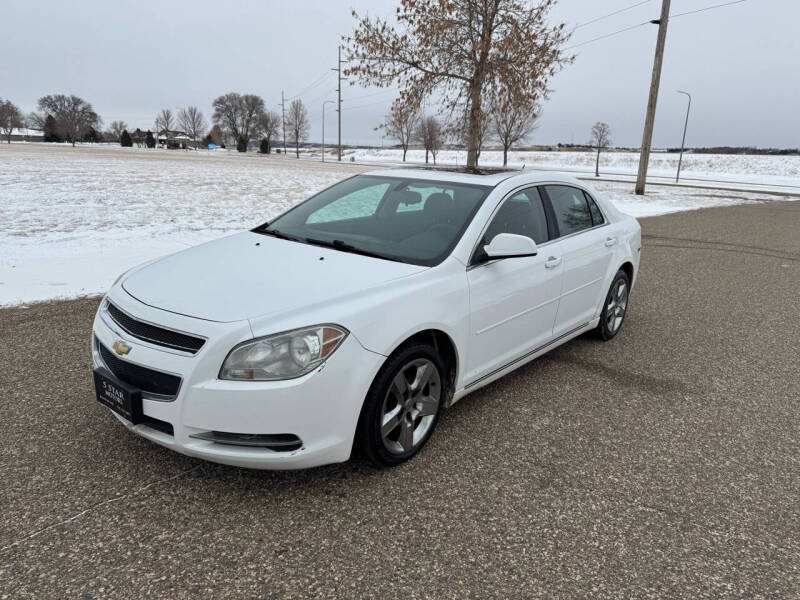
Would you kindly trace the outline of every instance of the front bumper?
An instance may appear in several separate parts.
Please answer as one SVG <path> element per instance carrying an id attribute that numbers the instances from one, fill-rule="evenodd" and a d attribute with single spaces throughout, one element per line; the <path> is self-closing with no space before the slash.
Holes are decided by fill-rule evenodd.
<path id="1" fill-rule="evenodd" d="M 144 305 L 117 287 L 108 294 L 116 306 L 139 319 L 206 337 L 208 341 L 195 356 L 156 347 L 126 333 L 111 319 L 102 302 L 94 321 L 93 357 L 96 367 L 104 364 L 95 344 L 110 348 L 120 339 L 133 348 L 123 359 L 141 366 L 179 376 L 182 380 L 177 393 L 172 399 L 143 394 L 143 415 L 158 422 L 134 425 L 113 412 L 130 430 L 154 442 L 181 453 L 219 463 L 259 469 L 297 469 L 344 461 L 349 458 L 360 411 L 370 385 L 385 357 L 367 350 L 350 334 L 329 360 L 311 373 L 297 379 L 265 382 L 247 382 L 220 380 L 217 376 L 223 360 L 235 344 L 253 337 L 248 322 L 216 323 L 179 315 Z M 302 441 L 301 447 L 289 451 L 217 442 L 191 437 L 211 432 L 263 435 L 294 434 Z"/>

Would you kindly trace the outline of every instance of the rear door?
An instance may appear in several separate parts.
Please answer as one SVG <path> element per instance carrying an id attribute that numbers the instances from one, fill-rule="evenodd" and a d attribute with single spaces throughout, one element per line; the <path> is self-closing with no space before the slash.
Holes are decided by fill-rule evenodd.
<path id="1" fill-rule="evenodd" d="M 549 255 L 543 249 L 535 256 L 517 257 L 478 263 L 470 266 L 467 272 L 470 294 L 471 318 L 470 344 L 467 361 L 466 380 L 471 383 L 505 366 L 527 352 L 546 343 L 551 337 L 560 295 L 562 271 L 560 267 L 545 266 Z M 483 235 L 479 247 L 488 244 L 498 233 L 510 233 L 528 236 L 538 244 L 546 243 L 551 237 L 542 200 L 536 186 L 512 194 L 499 206 Z"/>
<path id="2" fill-rule="evenodd" d="M 562 290 L 553 332 L 553 337 L 559 337 L 583 326 L 593 320 L 606 292 L 606 279 L 613 253 L 614 238 L 610 235 L 607 221 L 593 199 L 581 189 L 567 185 L 545 185 L 541 189 L 557 231 L 557 242 L 563 270 Z"/>

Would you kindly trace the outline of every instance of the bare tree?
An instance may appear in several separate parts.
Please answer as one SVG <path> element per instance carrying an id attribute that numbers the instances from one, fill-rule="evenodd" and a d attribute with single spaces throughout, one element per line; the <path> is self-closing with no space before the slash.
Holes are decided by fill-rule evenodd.
<path id="1" fill-rule="evenodd" d="M 168 136 L 169 134 L 174 128 L 175 121 L 173 111 L 167 108 L 163 108 L 158 114 L 155 120 L 156 134 L 163 132 Z"/>
<path id="2" fill-rule="evenodd" d="M 208 134 L 214 144 L 219 147 L 224 147 L 224 138 L 223 133 L 219 125 L 215 124 L 211 129 Z"/>
<path id="3" fill-rule="evenodd" d="M 113 141 L 120 141 L 123 131 L 127 130 L 128 126 L 125 122 L 120 120 L 117 120 L 110 123 L 108 132 Z"/>
<path id="4" fill-rule="evenodd" d="M 405 162 L 408 148 L 410 144 L 415 137 L 420 119 L 419 114 L 416 108 L 403 103 L 400 99 L 393 104 L 385 122 L 378 128 L 383 128 L 388 136 L 397 139 L 401 146 L 403 151 L 403 156 L 402 161 Z"/>
<path id="5" fill-rule="evenodd" d="M 307 138 L 309 131 L 309 125 L 307 109 L 300 99 L 294 99 L 291 103 L 287 112 L 286 119 L 286 126 L 289 132 L 290 141 L 294 142 L 296 151 L 296 157 L 299 158 L 299 143 Z"/>
<path id="6" fill-rule="evenodd" d="M 271 153 L 272 144 L 272 140 L 278 137 L 280 133 L 280 129 L 282 124 L 282 120 L 280 115 L 273 111 L 266 111 L 261 115 L 258 127 L 262 138 L 266 140 L 267 149 L 267 153 Z"/>
<path id="7" fill-rule="evenodd" d="M 352 37 L 345 39 L 352 64 L 345 72 L 363 85 L 389 86 L 396 83 L 401 89 L 401 103 L 418 107 L 422 99 L 436 93 L 450 112 L 465 112 L 465 134 L 468 152 L 467 167 L 477 167 L 480 127 L 487 116 L 483 108 L 487 101 L 508 102 L 512 93 L 517 102 L 533 106 L 548 95 L 548 80 L 571 59 L 561 48 L 569 36 L 564 24 L 549 26 L 546 17 L 557 0 L 460 0 L 436 1 L 402 0 L 396 15 L 396 26 L 383 19 L 360 18 L 354 11 L 353 16 L 359 20 Z"/>
<path id="8" fill-rule="evenodd" d="M 603 122 L 597 122 L 592 128 L 591 132 L 590 145 L 597 148 L 597 152 L 595 176 L 599 178 L 599 162 L 601 150 L 609 146 L 611 142 L 611 133 L 609 125 Z"/>
<path id="9" fill-rule="evenodd" d="M 18 107 L 9 100 L 4 101 L 0 98 L 0 129 L 6 137 L 8 145 L 10 144 L 12 132 L 15 128 L 20 128 L 24 126 L 24 119 L 23 114 Z"/>
<path id="10" fill-rule="evenodd" d="M 536 107 L 521 105 L 511 102 L 506 102 L 495 107 L 492 111 L 490 128 L 493 137 L 499 141 L 503 147 L 503 167 L 507 166 L 508 151 L 514 145 L 528 137 L 535 130 L 538 116 Z"/>
<path id="11" fill-rule="evenodd" d="M 45 96 L 39 99 L 37 104 L 39 112 L 31 114 L 32 122 L 35 128 L 44 130 L 46 125 L 48 116 L 52 117 L 58 134 L 61 138 L 72 143 L 74 148 L 76 142 L 92 129 L 99 129 L 101 125 L 101 120 L 90 103 L 74 95 L 55 94 Z"/>
<path id="12" fill-rule="evenodd" d="M 203 132 L 207 127 L 207 122 L 202 112 L 195 106 L 188 106 L 179 110 L 177 119 L 180 127 L 191 139 L 196 145 L 197 139 L 202 136 Z"/>
<path id="13" fill-rule="evenodd" d="M 257 129 L 259 121 L 265 109 L 264 101 L 260 96 L 249 94 L 242 95 L 232 92 L 216 98 L 212 104 L 214 109 L 213 122 L 220 125 L 236 142 L 239 151 L 246 151 L 247 145 L 251 136 Z"/>
<path id="14" fill-rule="evenodd" d="M 423 146 L 425 150 L 425 159 L 426 165 L 429 161 L 429 153 L 433 158 L 433 164 L 436 165 L 436 157 L 442 145 L 443 137 L 443 130 L 439 121 L 434 116 L 429 116 L 421 119 L 417 127 L 415 137 Z"/>

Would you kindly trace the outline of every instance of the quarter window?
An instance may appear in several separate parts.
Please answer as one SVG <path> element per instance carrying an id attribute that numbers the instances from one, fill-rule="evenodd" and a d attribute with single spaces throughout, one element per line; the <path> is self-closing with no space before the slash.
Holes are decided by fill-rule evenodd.
<path id="1" fill-rule="evenodd" d="M 597 205 L 595 201 L 588 193 L 584 192 L 584 194 L 588 202 L 592 218 L 593 224 L 595 226 L 605 223 L 602 213 Z"/>
<path id="2" fill-rule="evenodd" d="M 569 186 L 554 185 L 544 187 L 550 200 L 561 237 L 567 235 L 591 228 L 593 224 L 591 212 L 585 195 L 582 190 Z"/>
<path id="3" fill-rule="evenodd" d="M 542 200 L 536 187 L 519 192 L 506 200 L 495 215 L 486 231 L 483 243 L 488 244 L 498 233 L 509 233 L 521 235 L 531 238 L 538 244 L 542 243 L 548 240 L 547 222 Z"/>

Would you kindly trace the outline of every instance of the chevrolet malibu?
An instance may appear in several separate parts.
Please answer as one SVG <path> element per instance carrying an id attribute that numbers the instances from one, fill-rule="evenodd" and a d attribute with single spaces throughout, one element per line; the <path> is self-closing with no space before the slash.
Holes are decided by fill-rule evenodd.
<path id="1" fill-rule="evenodd" d="M 94 320 L 92 347 L 96 396 L 131 431 L 181 453 L 221 463 L 263 469 L 303 468 L 344 461 L 357 449 L 380 467 L 396 465 L 414 456 L 429 439 L 443 410 L 459 399 L 584 332 L 593 331 L 602 341 L 616 337 L 622 327 L 638 269 L 641 240 L 639 225 L 586 184 L 562 175 L 516 171 L 475 172 L 417 169 L 391 170 L 360 174 L 333 185 L 266 224 L 141 265 L 120 276 L 102 301 Z"/>

